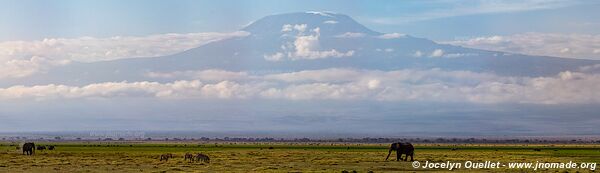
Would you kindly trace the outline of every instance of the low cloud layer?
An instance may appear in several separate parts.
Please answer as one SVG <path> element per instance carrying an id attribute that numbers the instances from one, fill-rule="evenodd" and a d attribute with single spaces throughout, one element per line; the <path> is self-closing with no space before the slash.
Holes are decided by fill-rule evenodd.
<path id="1" fill-rule="evenodd" d="M 0 62 L 0 79 L 7 78 L 16 78 L 25 77 L 45 70 L 54 66 L 58 66 L 65 65 L 71 63 L 71 61 L 67 59 L 57 60 L 44 57 L 36 56 L 32 56 L 31 58 L 15 59 L 7 59 L 3 62 Z"/>
<path id="2" fill-rule="evenodd" d="M 64 65 L 74 61 L 81 62 L 91 62 L 140 57 L 152 57 L 172 54 L 196 47 L 214 41 L 235 37 L 241 37 L 249 34 L 241 31 L 230 33 L 199 33 L 177 34 L 161 34 L 137 37 L 123 37 L 119 36 L 107 38 L 81 37 L 79 38 L 55 38 L 32 41 L 14 41 L 0 42 L 0 79 L 5 78 L 15 78 L 27 76 L 43 71 L 54 66 Z"/>
<path id="3" fill-rule="evenodd" d="M 443 42 L 450 44 L 481 49 L 500 51 L 533 55 L 537 55 L 574 58 L 593 59 L 600 60 L 600 35 L 576 34 L 539 33 L 522 33 L 524 34 L 519 34 L 504 36 L 498 36 L 480 37 L 468 39 Z"/>
<path id="4" fill-rule="evenodd" d="M 50 85 L 28 86 L 16 86 L 0 89 L 0 99 L 32 99 L 85 98 L 140 97 L 153 97 L 175 99 L 185 98 L 200 99 L 273 99 L 296 100 L 353 100 L 398 101 L 453 102 L 465 102 L 482 104 L 495 103 L 569 104 L 579 104 L 600 103 L 600 96 L 596 86 L 600 85 L 600 74 L 594 73 L 565 71 L 556 76 L 550 77 L 508 77 L 485 73 L 478 73 L 466 71 L 445 71 L 436 69 L 426 70 L 409 70 L 387 71 L 347 69 L 326 69 L 261 75 L 251 75 L 247 72 L 229 72 L 220 70 L 156 73 L 148 74 L 155 77 L 185 79 L 168 83 L 148 82 L 113 82 L 92 84 L 83 86 Z M 222 76 L 221 80 L 215 77 L 207 79 L 211 74 L 215 76 Z"/>

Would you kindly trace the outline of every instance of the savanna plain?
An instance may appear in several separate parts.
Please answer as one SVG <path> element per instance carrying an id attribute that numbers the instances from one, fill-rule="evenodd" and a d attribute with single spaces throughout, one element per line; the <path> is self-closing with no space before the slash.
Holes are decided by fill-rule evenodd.
<path id="1" fill-rule="evenodd" d="M 0 172 L 423 172 L 427 171 L 438 172 L 449 172 L 449 169 L 434 169 L 414 168 L 411 161 L 396 161 L 394 152 L 386 162 L 389 144 L 379 143 L 375 144 L 365 143 L 292 143 L 283 142 L 264 143 L 237 143 L 155 142 L 133 141 L 105 142 L 96 141 L 92 142 L 36 142 L 36 145 L 55 145 L 55 150 L 36 150 L 34 156 L 23 155 L 22 150 L 16 148 L 21 144 L 14 142 L 0 142 Z M 415 155 L 414 159 L 422 164 L 429 162 L 483 162 L 487 161 L 504 163 L 513 162 L 582 162 L 595 163 L 600 162 L 600 144 L 537 144 L 533 145 L 519 144 L 421 144 L 415 143 Z M 507 168 L 485 169 L 467 169 L 463 167 L 451 172 L 535 172 L 531 169 L 511 169 Z M 184 159 L 185 153 L 202 153 L 210 157 L 210 162 L 190 162 Z M 537 172 L 594 172 L 597 170 L 583 169 L 568 169 L 541 169 Z M 168 160 L 160 160 L 160 156 L 169 153 L 174 156 Z"/>

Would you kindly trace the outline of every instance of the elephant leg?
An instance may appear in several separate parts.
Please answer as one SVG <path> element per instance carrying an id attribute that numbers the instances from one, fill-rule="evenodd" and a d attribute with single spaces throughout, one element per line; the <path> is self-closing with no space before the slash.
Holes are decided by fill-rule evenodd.
<path id="1" fill-rule="evenodd" d="M 401 159 L 402 153 L 398 150 L 397 152 L 396 150 L 396 158 L 397 156 L 396 161 L 402 160 Z"/>
<path id="2" fill-rule="evenodd" d="M 411 160 L 411 162 L 414 161 L 414 157 L 413 159 L 414 155 L 414 153 L 412 153 L 410 154 Z M 408 156 L 407 155 L 407 157 L 408 157 Z"/>
<path id="3" fill-rule="evenodd" d="M 387 161 L 392 151 L 393 150 L 389 150 L 388 154 L 385 160 Z"/>

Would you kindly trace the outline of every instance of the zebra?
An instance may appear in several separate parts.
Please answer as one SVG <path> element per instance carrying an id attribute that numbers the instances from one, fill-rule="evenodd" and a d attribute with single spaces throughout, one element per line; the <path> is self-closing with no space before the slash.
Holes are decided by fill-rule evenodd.
<path id="1" fill-rule="evenodd" d="M 190 162 L 194 161 L 193 157 L 194 157 L 192 154 L 188 153 L 187 152 L 184 156 L 184 161 L 186 161 Z"/>
<path id="2" fill-rule="evenodd" d="M 210 163 L 210 159 L 207 155 L 200 153 L 198 153 L 195 157 L 196 161 L 202 161 L 208 163 Z"/>
<path id="3" fill-rule="evenodd" d="M 166 153 L 168 154 L 162 154 L 160 157 L 160 161 L 164 161 L 162 160 L 168 161 L 169 158 L 174 158 L 174 155 L 170 153 Z"/>

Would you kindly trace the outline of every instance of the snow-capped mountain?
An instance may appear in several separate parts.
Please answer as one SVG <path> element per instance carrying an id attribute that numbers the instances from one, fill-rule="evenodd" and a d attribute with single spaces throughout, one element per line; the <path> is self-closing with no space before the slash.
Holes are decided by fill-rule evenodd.
<path id="1" fill-rule="evenodd" d="M 348 68 L 377 70 L 422 69 L 438 68 L 444 70 L 458 70 L 495 73 L 499 75 L 522 76 L 551 76 L 567 70 L 576 70 L 582 66 L 600 63 L 593 60 L 586 60 L 524 55 L 474 49 L 441 44 L 429 40 L 396 33 L 382 33 L 371 30 L 345 15 L 327 12 L 302 12 L 267 16 L 252 23 L 241 30 L 247 32 L 247 36 L 217 41 L 176 54 L 160 57 L 125 59 L 110 61 L 86 63 L 75 63 L 65 66 L 48 70 L 45 74 L 36 75 L 31 77 L 4 81 L 2 85 L 59 83 L 79 85 L 96 82 L 119 81 L 137 81 L 149 79 L 147 73 L 158 72 L 215 69 L 264 73 L 276 71 L 294 71 L 333 68 Z"/>

